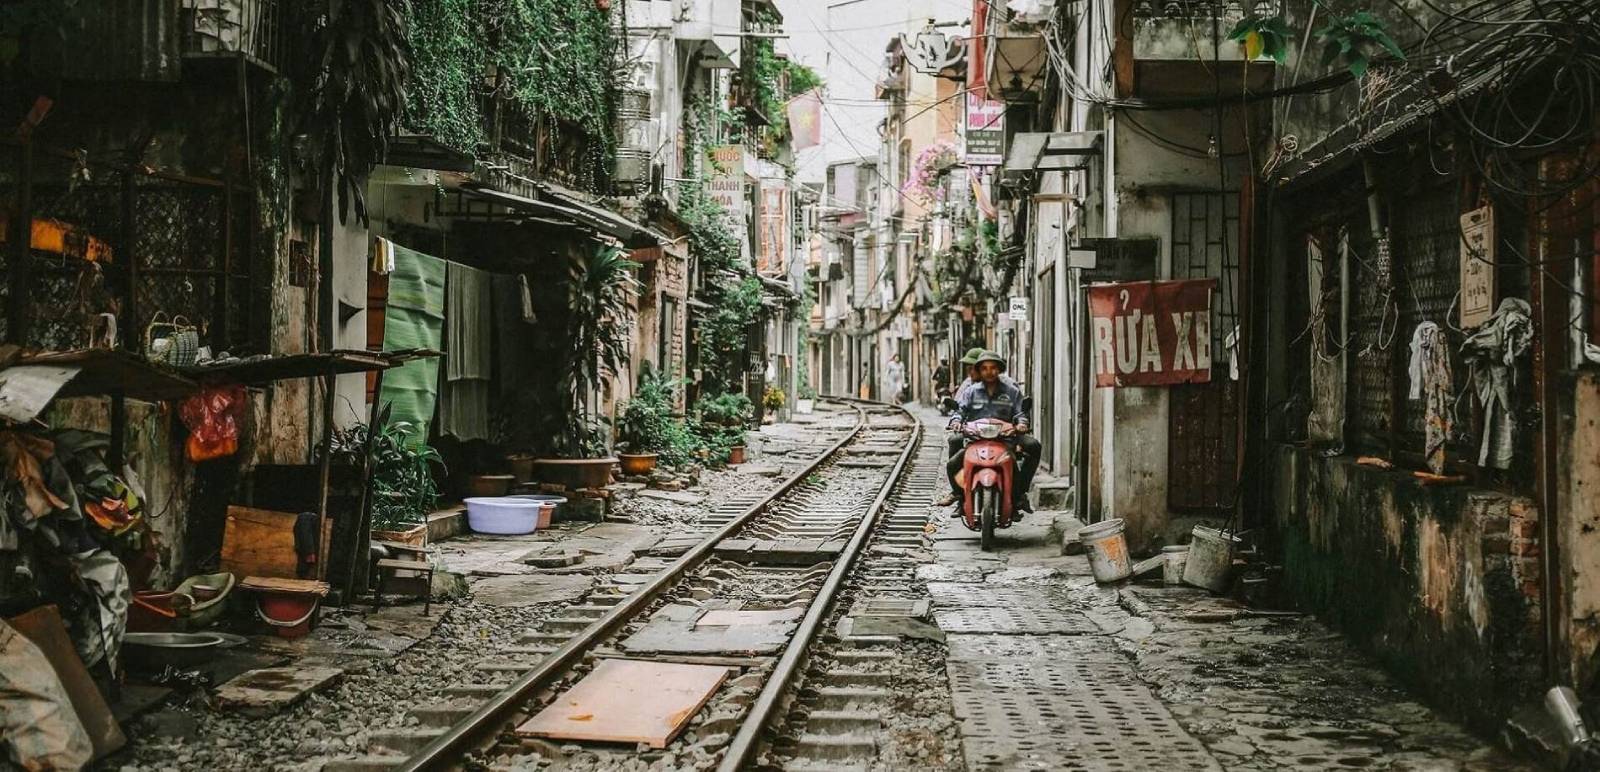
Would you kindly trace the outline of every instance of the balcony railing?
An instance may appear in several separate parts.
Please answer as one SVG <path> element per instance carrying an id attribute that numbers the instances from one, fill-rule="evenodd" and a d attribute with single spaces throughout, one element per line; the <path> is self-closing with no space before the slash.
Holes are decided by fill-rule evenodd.
<path id="1" fill-rule="evenodd" d="M 185 55 L 196 56 L 242 54 L 259 63 L 280 71 L 287 61 L 285 1 L 281 0 L 182 0 L 181 13 Z"/>
<path id="2" fill-rule="evenodd" d="M 1282 0 L 1136 0 L 1132 15 L 1137 19 L 1208 19 L 1218 17 L 1225 19 L 1239 19 L 1250 13 L 1267 17 L 1281 11 Z"/>

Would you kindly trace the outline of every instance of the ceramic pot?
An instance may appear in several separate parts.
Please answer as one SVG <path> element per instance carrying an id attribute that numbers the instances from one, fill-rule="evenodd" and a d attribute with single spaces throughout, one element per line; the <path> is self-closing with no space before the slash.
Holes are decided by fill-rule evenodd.
<path id="1" fill-rule="evenodd" d="M 658 461 L 658 454 L 654 453 L 631 454 L 619 453 L 620 464 L 622 471 L 625 475 L 645 475 L 656 468 Z"/>

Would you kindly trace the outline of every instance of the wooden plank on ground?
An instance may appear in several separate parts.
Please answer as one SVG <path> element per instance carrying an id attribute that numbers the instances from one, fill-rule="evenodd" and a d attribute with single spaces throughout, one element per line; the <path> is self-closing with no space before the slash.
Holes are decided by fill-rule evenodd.
<path id="1" fill-rule="evenodd" d="M 516 730 L 517 734 L 555 739 L 633 744 L 644 743 L 662 749 L 680 732 L 730 674 L 729 667 L 609 659 L 600 662 L 591 673 Z"/>

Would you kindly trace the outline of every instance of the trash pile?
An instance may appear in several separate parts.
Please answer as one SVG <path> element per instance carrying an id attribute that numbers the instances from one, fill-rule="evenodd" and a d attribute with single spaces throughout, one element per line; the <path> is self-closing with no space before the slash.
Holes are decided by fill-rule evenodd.
<path id="1" fill-rule="evenodd" d="M 11 675 L 0 678 L 0 735 L 7 736 L 11 760 L 26 768 L 76 768 L 87 763 L 102 747 L 91 743 L 81 714 L 94 682 L 110 683 L 119 670 L 118 658 L 127 627 L 133 580 L 147 575 L 156 566 L 158 543 L 145 518 L 145 495 L 131 467 L 114 473 L 103 459 L 110 442 L 105 436 L 76 430 L 44 430 L 29 425 L 0 429 L 0 597 L 8 600 L 0 630 L 0 671 Z M 91 695 L 101 703 L 87 707 L 109 717 L 100 693 Z M 59 651 L 59 641 L 70 641 L 70 652 Z"/>

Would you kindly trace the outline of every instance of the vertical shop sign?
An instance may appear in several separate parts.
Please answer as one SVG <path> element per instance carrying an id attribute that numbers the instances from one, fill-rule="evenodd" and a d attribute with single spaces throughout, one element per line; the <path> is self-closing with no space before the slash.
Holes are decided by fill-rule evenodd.
<path id="1" fill-rule="evenodd" d="M 1465 329 L 1480 326 L 1493 315 L 1495 300 L 1495 231 L 1492 207 L 1485 206 L 1461 215 L 1460 224 L 1462 235 L 1460 251 L 1461 282 L 1460 287 L 1460 326 Z"/>

